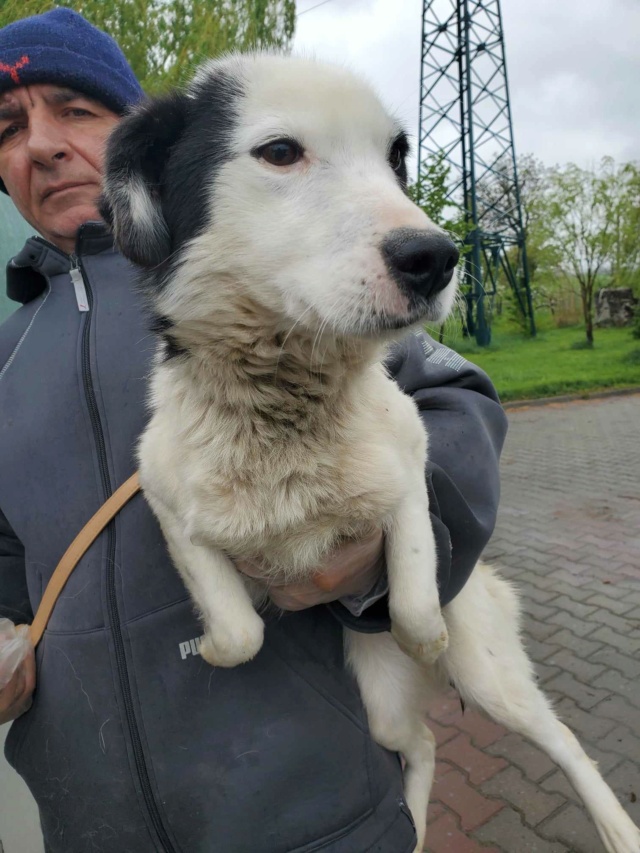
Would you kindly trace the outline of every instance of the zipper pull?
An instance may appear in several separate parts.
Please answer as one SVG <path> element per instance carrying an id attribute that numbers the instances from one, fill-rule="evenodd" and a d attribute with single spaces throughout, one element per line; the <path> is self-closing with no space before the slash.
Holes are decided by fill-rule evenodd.
<path id="1" fill-rule="evenodd" d="M 77 257 L 73 254 L 71 257 L 72 266 L 70 270 L 70 275 L 74 288 L 78 309 L 81 312 L 88 312 L 89 308 L 88 299 L 84 281 L 82 274 L 79 268 Z"/>

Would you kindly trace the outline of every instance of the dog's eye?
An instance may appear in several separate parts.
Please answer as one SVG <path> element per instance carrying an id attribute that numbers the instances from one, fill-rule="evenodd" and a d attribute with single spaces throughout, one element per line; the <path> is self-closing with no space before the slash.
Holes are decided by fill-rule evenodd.
<path id="1" fill-rule="evenodd" d="M 404 169 L 405 161 L 408 151 L 408 143 L 406 138 L 403 134 L 395 140 L 391 147 L 388 158 L 389 163 L 391 167 L 396 173 L 400 172 Z"/>
<path id="2" fill-rule="evenodd" d="M 391 166 L 394 171 L 398 171 L 403 165 L 404 157 L 402 151 L 396 146 L 394 146 L 391 151 L 389 157 L 389 161 Z"/>
<path id="3" fill-rule="evenodd" d="M 304 153 L 300 145 L 296 142 L 292 140 L 282 139 L 267 144 L 256 149 L 254 155 L 264 160 L 268 163 L 275 166 L 290 166 L 302 159 Z"/>

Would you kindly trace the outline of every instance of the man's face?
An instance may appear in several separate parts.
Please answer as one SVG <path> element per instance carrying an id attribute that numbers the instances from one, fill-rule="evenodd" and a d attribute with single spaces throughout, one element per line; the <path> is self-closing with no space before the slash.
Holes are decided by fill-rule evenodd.
<path id="1" fill-rule="evenodd" d="M 89 97 L 58 85 L 35 84 L 17 88 L 0 95 L 0 175 L 12 200 L 24 218 L 44 237 L 67 253 L 73 253 L 78 229 L 84 222 L 100 219 L 96 206 L 100 188 L 105 142 L 119 116 Z"/>

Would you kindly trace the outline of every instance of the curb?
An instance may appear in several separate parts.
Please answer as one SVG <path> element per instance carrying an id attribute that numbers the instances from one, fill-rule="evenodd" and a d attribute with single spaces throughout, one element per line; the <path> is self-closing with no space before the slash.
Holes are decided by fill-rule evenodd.
<path id="1" fill-rule="evenodd" d="M 568 395 L 557 396 L 525 400 L 517 400 L 504 402 L 502 405 L 505 410 L 544 406 L 556 403 L 564 403 L 578 401 L 584 401 L 640 394 L 640 386 L 636 386 L 629 388 L 615 389 L 592 392 L 585 392 Z"/>

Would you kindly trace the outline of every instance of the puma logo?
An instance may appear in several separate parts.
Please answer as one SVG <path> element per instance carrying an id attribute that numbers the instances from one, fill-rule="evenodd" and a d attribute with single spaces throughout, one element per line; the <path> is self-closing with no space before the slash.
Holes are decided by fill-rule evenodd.
<path id="1" fill-rule="evenodd" d="M 5 72 L 9 73 L 13 82 L 19 85 L 20 81 L 18 71 L 30 62 L 29 57 L 25 55 L 13 65 L 11 66 L 4 63 L 0 62 L 0 72 Z"/>
<path id="2" fill-rule="evenodd" d="M 182 661 L 184 660 L 190 655 L 195 656 L 200 654 L 200 650 L 201 636 L 193 639 L 179 643 L 179 649 Z"/>

